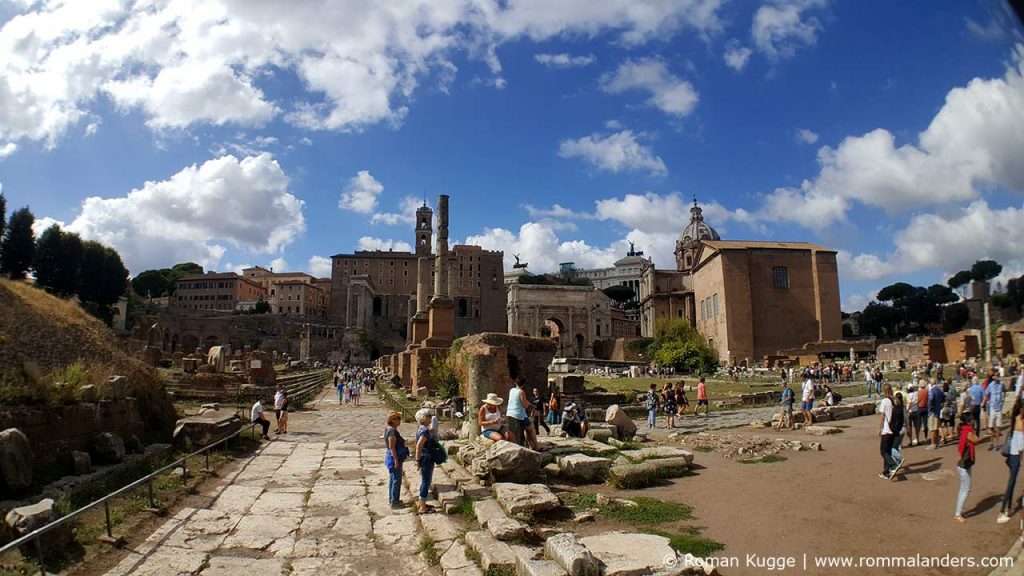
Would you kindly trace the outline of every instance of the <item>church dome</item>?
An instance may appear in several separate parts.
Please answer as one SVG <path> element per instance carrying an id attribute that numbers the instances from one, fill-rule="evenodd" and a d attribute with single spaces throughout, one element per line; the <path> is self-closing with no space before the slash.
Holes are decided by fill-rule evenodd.
<path id="1" fill-rule="evenodd" d="M 706 223 L 703 218 L 701 209 L 697 204 L 695 199 L 694 204 L 690 211 L 691 213 L 691 220 L 681 234 L 680 240 L 683 244 L 705 240 L 720 240 L 720 237 L 716 230 Z"/>

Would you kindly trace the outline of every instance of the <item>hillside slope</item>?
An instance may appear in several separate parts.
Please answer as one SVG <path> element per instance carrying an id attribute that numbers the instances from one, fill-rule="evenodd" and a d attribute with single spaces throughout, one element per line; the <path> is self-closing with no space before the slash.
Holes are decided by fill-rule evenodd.
<path id="1" fill-rule="evenodd" d="M 114 374 L 128 376 L 129 394 L 139 399 L 139 407 L 148 428 L 147 435 L 167 438 L 176 418 L 173 407 L 166 394 L 163 382 L 156 371 L 126 354 L 120 349 L 115 335 L 106 325 L 86 312 L 74 302 L 62 300 L 28 284 L 0 278 L 0 404 L 34 404 L 74 400 L 74 390 L 61 390 L 54 384 L 66 378 L 69 365 L 75 368 L 76 385 L 92 383 L 102 390 L 107 378 Z"/>

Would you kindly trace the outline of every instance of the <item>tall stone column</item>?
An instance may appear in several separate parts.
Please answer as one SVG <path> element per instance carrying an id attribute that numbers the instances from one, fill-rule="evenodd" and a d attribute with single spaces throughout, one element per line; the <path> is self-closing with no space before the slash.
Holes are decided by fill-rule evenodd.
<path id="1" fill-rule="evenodd" d="M 448 347 L 454 338 L 454 305 L 449 293 L 449 271 L 450 261 L 448 247 L 448 195 L 441 195 L 438 200 L 437 223 L 437 253 L 435 263 L 434 294 L 429 303 L 429 319 L 428 336 L 422 344 L 427 347 Z"/>
<path id="2" fill-rule="evenodd" d="M 429 301 L 428 294 L 430 271 L 430 257 L 420 257 L 417 261 L 417 279 L 416 308 L 415 313 L 410 322 L 409 341 L 410 346 L 417 346 L 428 337 L 429 322 L 428 305 Z"/>

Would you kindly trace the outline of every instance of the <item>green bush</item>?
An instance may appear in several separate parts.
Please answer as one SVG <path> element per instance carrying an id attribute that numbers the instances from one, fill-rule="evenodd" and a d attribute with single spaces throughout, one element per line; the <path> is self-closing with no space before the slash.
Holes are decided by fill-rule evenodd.
<path id="1" fill-rule="evenodd" d="M 459 394 L 460 388 L 460 384 L 458 375 L 451 362 L 450 358 L 435 357 L 432 362 L 429 372 L 429 378 L 435 387 L 434 389 L 439 398 L 446 399 L 451 398 Z"/>

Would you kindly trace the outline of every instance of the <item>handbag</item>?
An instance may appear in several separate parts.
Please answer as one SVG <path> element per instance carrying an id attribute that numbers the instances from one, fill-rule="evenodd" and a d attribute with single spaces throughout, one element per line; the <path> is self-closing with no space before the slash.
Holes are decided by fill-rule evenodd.
<path id="1" fill-rule="evenodd" d="M 971 457 L 971 451 L 969 443 L 964 449 L 964 451 L 958 463 L 958 467 L 965 469 L 969 469 L 973 466 L 974 462 L 974 458 Z"/>

